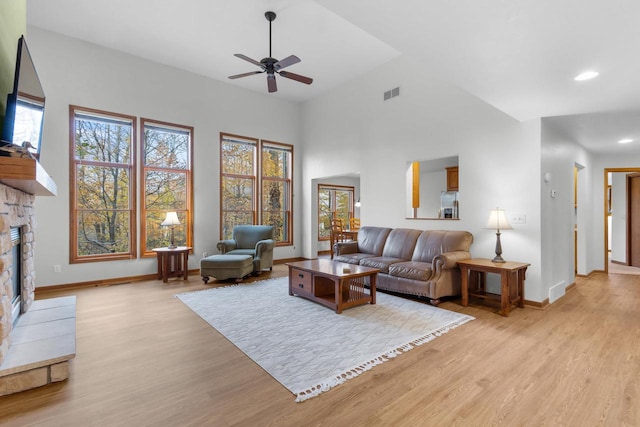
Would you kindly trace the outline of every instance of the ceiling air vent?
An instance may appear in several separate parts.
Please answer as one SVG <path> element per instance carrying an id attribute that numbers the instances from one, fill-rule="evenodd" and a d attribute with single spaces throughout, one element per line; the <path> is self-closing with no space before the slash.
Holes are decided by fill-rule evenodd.
<path id="1" fill-rule="evenodd" d="M 398 87 L 397 87 L 385 92 L 384 93 L 384 101 L 391 99 L 391 98 L 399 96 L 400 92 L 400 88 Z"/>

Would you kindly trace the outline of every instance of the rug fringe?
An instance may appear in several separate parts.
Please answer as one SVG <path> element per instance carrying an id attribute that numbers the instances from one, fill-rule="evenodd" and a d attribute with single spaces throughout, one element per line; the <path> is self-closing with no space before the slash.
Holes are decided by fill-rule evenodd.
<path id="1" fill-rule="evenodd" d="M 473 316 L 465 316 L 460 320 L 431 332 L 404 345 L 389 350 L 367 362 L 350 369 L 345 372 L 308 389 L 297 392 L 295 402 L 301 402 L 317 396 L 345 382 L 350 379 L 354 378 L 378 365 L 388 361 L 416 347 L 429 342 L 455 328 L 475 319 Z"/>

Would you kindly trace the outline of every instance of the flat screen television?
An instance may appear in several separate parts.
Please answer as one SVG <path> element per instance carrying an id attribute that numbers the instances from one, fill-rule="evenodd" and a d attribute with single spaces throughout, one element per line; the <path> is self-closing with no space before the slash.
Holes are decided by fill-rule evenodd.
<path id="1" fill-rule="evenodd" d="M 39 158 L 42 139 L 42 130 L 44 114 L 45 100 L 44 92 L 36 71 L 33 61 L 28 49 L 24 36 L 21 36 L 18 41 L 17 54 L 13 91 L 8 94 L 6 112 L 2 130 L 1 141 L 2 146 L 11 148 L 11 145 L 27 148 L 34 158 Z M 0 150 L 0 155 L 11 155 L 11 151 Z"/>

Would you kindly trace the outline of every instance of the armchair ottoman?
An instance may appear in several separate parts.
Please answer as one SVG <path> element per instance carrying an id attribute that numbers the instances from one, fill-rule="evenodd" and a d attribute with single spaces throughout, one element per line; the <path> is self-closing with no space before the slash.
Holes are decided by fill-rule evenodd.
<path id="1" fill-rule="evenodd" d="M 241 255 L 214 255 L 201 259 L 200 263 L 202 280 L 207 285 L 210 275 L 219 280 L 223 280 L 233 278 L 239 283 L 245 276 L 250 275 L 253 271 L 253 261 L 250 255 Z"/>

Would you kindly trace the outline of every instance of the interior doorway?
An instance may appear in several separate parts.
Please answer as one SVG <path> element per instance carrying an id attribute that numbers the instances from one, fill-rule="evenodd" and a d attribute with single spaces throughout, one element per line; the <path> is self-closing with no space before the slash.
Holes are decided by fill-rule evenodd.
<path id="1" fill-rule="evenodd" d="M 587 260 L 588 247 L 587 246 L 589 229 L 585 226 L 588 220 L 587 216 L 588 212 L 587 204 L 589 203 L 590 195 L 588 192 L 587 173 L 584 165 L 576 162 L 573 169 L 574 179 L 573 187 L 574 192 L 573 197 L 574 213 L 573 222 L 574 228 L 573 232 L 574 246 L 574 275 L 585 275 L 589 273 L 586 270 L 588 265 Z"/>
<path id="2" fill-rule="evenodd" d="M 606 273 L 635 274 L 640 274 L 640 168 L 605 168 L 604 173 L 604 236 L 605 242 L 604 264 Z M 637 256 L 637 260 L 632 259 Z"/>
<path id="3" fill-rule="evenodd" d="M 574 275 L 578 276 L 578 173 L 579 169 L 577 163 L 574 167 L 574 230 Z"/>
<path id="4" fill-rule="evenodd" d="M 627 234 L 626 238 L 627 244 L 627 255 L 628 265 L 635 267 L 640 267 L 640 173 L 629 173 L 627 177 Z"/>

